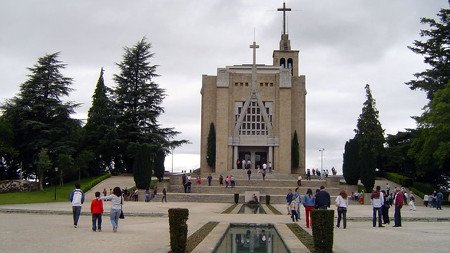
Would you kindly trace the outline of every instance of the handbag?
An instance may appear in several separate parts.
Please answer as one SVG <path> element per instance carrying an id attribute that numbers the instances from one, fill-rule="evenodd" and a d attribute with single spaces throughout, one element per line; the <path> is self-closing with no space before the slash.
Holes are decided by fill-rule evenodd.
<path id="1" fill-rule="evenodd" d="M 123 212 L 122 208 L 123 210 L 122 205 L 122 197 L 121 200 L 121 212 L 119 216 L 119 219 L 124 219 L 124 216 Z"/>

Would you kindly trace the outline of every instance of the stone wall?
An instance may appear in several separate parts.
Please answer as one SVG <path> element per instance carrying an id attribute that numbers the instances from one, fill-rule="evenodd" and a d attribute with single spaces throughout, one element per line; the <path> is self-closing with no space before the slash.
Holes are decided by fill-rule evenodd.
<path id="1" fill-rule="evenodd" d="M 39 189 L 39 183 L 37 182 L 32 182 L 24 180 L 3 180 L 5 181 L 0 181 L 0 193 L 14 192 L 29 191 L 35 191 Z"/>

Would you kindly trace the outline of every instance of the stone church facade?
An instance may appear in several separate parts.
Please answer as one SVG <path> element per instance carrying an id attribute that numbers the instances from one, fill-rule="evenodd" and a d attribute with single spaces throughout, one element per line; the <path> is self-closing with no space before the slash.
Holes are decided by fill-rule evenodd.
<path id="1" fill-rule="evenodd" d="M 242 164 L 238 164 L 237 161 L 251 161 L 251 167 L 254 169 L 270 162 L 275 172 L 285 174 L 298 173 L 305 174 L 305 102 L 306 98 L 305 75 L 299 75 L 299 51 L 291 49 L 289 37 L 284 28 L 280 42 L 279 49 L 273 51 L 273 65 L 256 64 L 256 51 L 258 47 L 255 42 L 250 46 L 253 50 L 253 64 L 248 64 L 229 66 L 217 69 L 217 75 L 203 75 L 201 93 L 202 97 L 201 110 L 201 171 L 202 175 L 214 172 L 218 174 L 232 174 L 233 169 L 242 169 Z M 216 158 L 215 168 L 208 166 L 206 157 L 207 151 L 207 141 L 211 123 L 213 123 L 216 131 Z M 291 149 L 293 136 L 296 130 L 299 143 L 299 168 L 291 168 Z M 291 10 L 284 7 L 278 10 Z"/>

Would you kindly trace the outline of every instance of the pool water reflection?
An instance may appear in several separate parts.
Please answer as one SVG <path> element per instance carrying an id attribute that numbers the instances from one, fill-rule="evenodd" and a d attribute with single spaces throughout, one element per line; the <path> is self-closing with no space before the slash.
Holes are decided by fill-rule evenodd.
<path id="1" fill-rule="evenodd" d="M 260 204 L 243 204 L 240 209 L 239 208 L 238 214 L 266 214 L 265 210 L 263 208 Z"/>
<path id="2" fill-rule="evenodd" d="M 245 253 L 249 252 L 260 253 L 289 253 L 289 251 L 273 224 L 230 224 L 230 225 L 215 248 L 214 253 Z"/>

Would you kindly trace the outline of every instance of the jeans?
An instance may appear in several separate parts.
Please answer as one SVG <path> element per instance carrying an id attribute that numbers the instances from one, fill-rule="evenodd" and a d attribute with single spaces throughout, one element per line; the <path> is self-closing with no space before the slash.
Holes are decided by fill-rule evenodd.
<path id="1" fill-rule="evenodd" d="M 101 230 L 102 218 L 102 214 L 92 214 L 92 230 L 95 231 L 97 230 L 98 227 L 98 230 Z"/>
<path id="2" fill-rule="evenodd" d="M 294 223 L 295 222 L 299 220 L 299 216 L 296 210 L 294 209 L 295 210 L 291 210 L 291 217 Z"/>
<path id="3" fill-rule="evenodd" d="M 72 206 L 73 212 L 73 218 L 74 224 L 75 226 L 79 223 L 78 222 L 81 212 L 81 206 Z"/>
<path id="4" fill-rule="evenodd" d="M 121 211 L 121 209 L 111 209 L 110 214 L 110 218 L 113 229 L 113 230 L 118 228 L 118 224 L 119 218 Z"/>
<path id="5" fill-rule="evenodd" d="M 346 226 L 346 218 L 347 208 L 343 207 L 339 207 L 337 208 L 338 216 L 337 223 L 337 227 L 340 227 L 341 216 L 342 217 L 343 223 L 343 227 L 345 230 Z"/>
<path id="6" fill-rule="evenodd" d="M 394 225 L 397 226 L 401 226 L 401 207 L 399 206 L 395 206 L 394 213 Z"/>
<path id="7" fill-rule="evenodd" d="M 313 223 L 312 218 L 312 211 L 314 208 L 314 206 L 305 206 L 306 223 L 306 226 L 307 228 L 312 227 Z"/>
<path id="8" fill-rule="evenodd" d="M 382 226 L 382 212 L 381 207 L 375 208 L 377 207 L 373 207 L 373 227 L 377 226 L 376 225 L 376 221 L 377 215 L 378 212 L 378 225 L 381 226 Z"/>
<path id="9" fill-rule="evenodd" d="M 383 205 L 382 209 L 383 223 L 388 224 L 390 223 L 389 214 L 389 206 L 385 205 Z"/>

